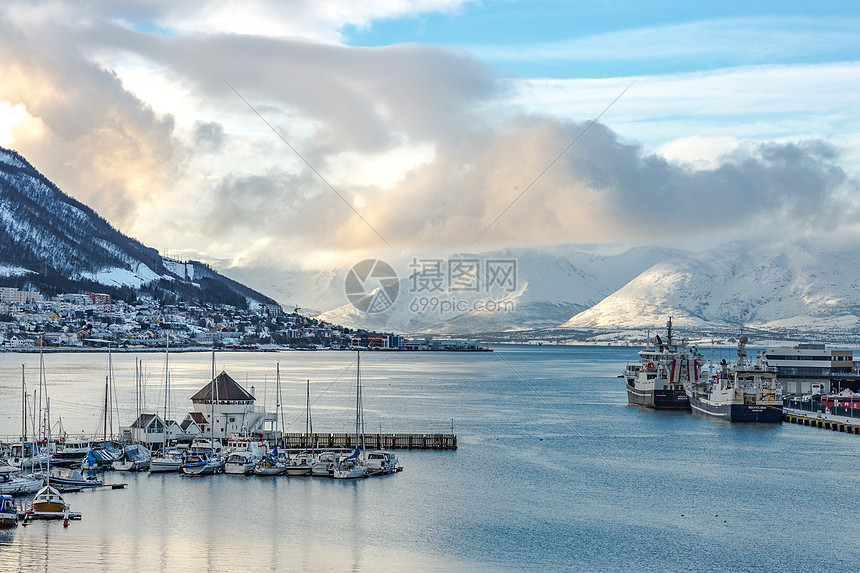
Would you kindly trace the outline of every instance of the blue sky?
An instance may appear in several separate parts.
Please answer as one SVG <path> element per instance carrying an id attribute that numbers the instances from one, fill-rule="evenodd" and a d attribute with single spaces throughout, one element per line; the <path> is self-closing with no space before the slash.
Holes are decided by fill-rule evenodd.
<path id="1" fill-rule="evenodd" d="M 587 1 L 583 2 L 535 1 L 508 1 L 466 3 L 453 12 L 424 14 L 375 22 L 369 27 L 345 27 L 345 42 L 358 46 L 381 46 L 405 42 L 419 42 L 461 48 L 502 69 L 528 78 L 600 78 L 713 69 L 729 66 L 763 64 L 814 63 L 857 59 L 860 9 L 855 2 L 675 2 Z M 608 50 L 595 58 L 594 52 L 603 47 Z M 617 43 L 624 38 L 632 40 L 628 45 Z M 670 53 L 656 55 L 661 47 Z M 581 50 L 588 53 L 581 57 L 576 53 Z"/>

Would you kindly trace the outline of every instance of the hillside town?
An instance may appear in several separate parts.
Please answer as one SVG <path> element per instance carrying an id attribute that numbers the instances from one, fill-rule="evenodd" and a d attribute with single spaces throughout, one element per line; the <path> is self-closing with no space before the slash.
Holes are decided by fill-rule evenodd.
<path id="1" fill-rule="evenodd" d="M 0 337 L 3 349 L 19 351 L 38 348 L 60 348 L 65 350 L 109 347 L 136 350 L 162 348 L 169 342 L 171 349 L 213 347 L 235 350 L 259 350 L 285 348 L 304 349 L 345 349 L 358 348 L 404 350 L 487 350 L 486 346 L 474 341 L 462 340 L 409 340 L 400 335 L 355 329 L 333 324 L 294 312 L 286 313 L 276 304 L 250 304 L 247 310 L 228 305 L 180 303 L 165 304 L 145 294 L 139 294 L 134 304 L 114 299 L 109 294 L 90 292 L 46 297 L 40 292 L 0 286 Z"/>

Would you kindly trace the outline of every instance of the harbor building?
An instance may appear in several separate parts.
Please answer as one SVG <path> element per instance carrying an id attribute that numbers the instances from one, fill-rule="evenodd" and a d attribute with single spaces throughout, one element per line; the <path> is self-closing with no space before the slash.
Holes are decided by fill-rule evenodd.
<path id="1" fill-rule="evenodd" d="M 210 432 L 210 417 L 214 411 L 214 437 L 224 439 L 236 435 L 247 435 L 257 432 L 262 432 L 264 421 L 274 421 L 274 414 L 267 415 L 261 407 L 255 405 L 255 396 L 241 386 L 223 370 L 216 378 L 191 397 L 194 410 L 188 417 L 194 421 L 200 429 L 201 435 L 208 436 Z M 213 385 L 215 402 L 213 406 Z"/>
<path id="2" fill-rule="evenodd" d="M 790 348 L 768 348 L 765 352 L 766 364 L 777 368 L 777 375 L 785 394 L 813 394 L 838 392 L 846 388 L 858 390 L 860 379 L 853 370 L 853 350 L 827 348 L 824 344 L 803 343 Z"/>

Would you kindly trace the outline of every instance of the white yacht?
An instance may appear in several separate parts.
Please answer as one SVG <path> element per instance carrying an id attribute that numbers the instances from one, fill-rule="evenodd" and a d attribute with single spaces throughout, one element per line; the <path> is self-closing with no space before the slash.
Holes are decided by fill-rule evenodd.
<path id="1" fill-rule="evenodd" d="M 379 450 L 368 453 L 366 465 L 369 475 L 381 475 L 393 473 L 400 470 L 397 465 L 398 461 L 394 453 L 386 451 Z"/>
<path id="2" fill-rule="evenodd" d="M 150 473 L 155 473 L 178 472 L 183 464 L 183 459 L 186 449 L 175 447 L 162 450 L 160 454 L 151 458 L 149 468 Z"/>
<path id="3" fill-rule="evenodd" d="M 339 459 L 339 454 L 329 451 L 319 453 L 317 460 L 312 466 L 311 475 L 321 477 L 330 477 L 333 475 L 334 469 Z"/>
<path id="4" fill-rule="evenodd" d="M 244 451 L 236 451 L 228 455 L 225 464 L 225 473 L 230 474 L 250 475 L 250 474 L 254 473 L 255 461 L 251 452 L 246 450 Z"/>

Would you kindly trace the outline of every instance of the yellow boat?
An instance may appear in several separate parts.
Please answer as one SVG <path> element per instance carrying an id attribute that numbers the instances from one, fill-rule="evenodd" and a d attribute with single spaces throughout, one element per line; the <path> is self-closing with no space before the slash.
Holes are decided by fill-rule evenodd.
<path id="1" fill-rule="evenodd" d="M 69 511 L 69 507 L 59 492 L 48 484 L 36 494 L 26 515 L 28 519 L 56 519 L 68 517 Z"/>

